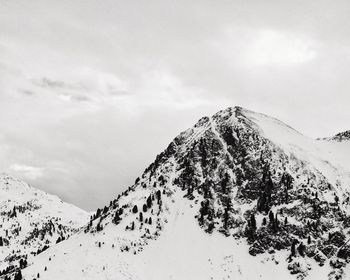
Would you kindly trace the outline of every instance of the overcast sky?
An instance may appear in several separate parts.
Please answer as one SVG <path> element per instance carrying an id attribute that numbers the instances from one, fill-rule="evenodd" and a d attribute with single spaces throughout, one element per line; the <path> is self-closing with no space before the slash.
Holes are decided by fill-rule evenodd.
<path id="1" fill-rule="evenodd" d="M 350 1 L 260 1 L 203 1 L 63 0 L 0 0 L 0 170 L 14 175 L 89 210 L 102 206 L 131 184 L 179 132 L 191 126 L 202 116 L 212 114 L 221 109 L 237 105 L 275 116 L 310 137 L 328 136 L 350 128 L 350 77 Z"/>

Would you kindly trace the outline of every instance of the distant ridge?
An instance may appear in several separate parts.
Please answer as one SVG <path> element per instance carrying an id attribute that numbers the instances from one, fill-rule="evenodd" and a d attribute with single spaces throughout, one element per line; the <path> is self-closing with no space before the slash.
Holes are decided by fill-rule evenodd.
<path id="1" fill-rule="evenodd" d="M 341 132 L 332 137 L 320 138 L 316 139 L 319 140 L 323 140 L 334 141 L 341 142 L 350 140 L 350 130 L 346 130 L 348 131 Z"/>

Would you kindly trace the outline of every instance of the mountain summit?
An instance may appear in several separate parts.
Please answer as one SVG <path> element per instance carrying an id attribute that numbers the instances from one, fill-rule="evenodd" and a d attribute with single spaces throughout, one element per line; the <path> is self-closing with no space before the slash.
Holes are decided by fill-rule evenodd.
<path id="1" fill-rule="evenodd" d="M 306 137 L 277 119 L 238 107 L 223 110 L 210 117 L 203 117 L 192 128 L 180 133 L 131 186 L 102 209 L 98 209 L 84 228 L 68 240 L 50 248 L 36 257 L 34 263 L 23 271 L 24 279 L 33 279 L 40 273 L 40 279 L 182 279 L 339 279 L 350 275 L 347 264 L 350 260 L 350 248 L 348 244 L 350 227 L 349 204 L 350 171 L 348 161 L 339 158 L 332 143 L 326 143 Z"/>

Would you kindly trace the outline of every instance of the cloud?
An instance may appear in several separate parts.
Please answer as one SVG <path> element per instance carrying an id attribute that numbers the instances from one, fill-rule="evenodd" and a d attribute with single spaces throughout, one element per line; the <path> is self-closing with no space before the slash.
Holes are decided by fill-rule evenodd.
<path id="1" fill-rule="evenodd" d="M 89 68 L 85 68 L 78 71 L 62 75 L 58 78 L 44 77 L 39 77 L 31 78 L 30 80 L 37 91 L 42 92 L 45 94 L 56 94 L 61 100 L 68 101 L 90 102 L 98 101 L 114 96 L 124 95 L 128 93 L 128 88 L 127 84 L 116 76 L 115 74 L 95 71 Z"/>
<path id="2" fill-rule="evenodd" d="M 23 176 L 31 180 L 36 180 L 43 176 L 43 172 L 44 172 L 43 168 L 26 165 L 20 164 L 14 164 L 10 166 L 10 170 L 22 174 L 22 176 Z"/>
<path id="3" fill-rule="evenodd" d="M 307 36 L 302 34 L 295 34 L 291 32 L 277 29 L 264 29 L 245 27 L 230 27 L 223 32 L 221 37 L 218 37 L 213 43 L 214 48 L 218 51 L 221 56 L 228 61 L 231 67 L 251 68 L 262 67 L 278 67 L 299 66 L 306 62 L 310 62 L 317 57 L 317 43 Z"/>
<path id="4" fill-rule="evenodd" d="M 148 1 L 125 1 L 122 5 L 113 0 L 97 1 L 16 0 L 7 2 L 0 8 L 0 170 L 14 172 L 35 185 L 88 209 L 99 207 L 126 188 L 178 133 L 194 124 L 199 118 L 229 106 L 238 105 L 275 116 L 312 137 L 326 136 L 348 129 L 350 114 L 348 109 L 349 99 L 350 44 L 349 21 L 350 5 L 348 1 L 331 2 L 293 1 L 170 1 L 156 0 L 150 5 Z"/>
<path id="5" fill-rule="evenodd" d="M 246 51 L 246 60 L 253 65 L 296 65 L 310 61 L 316 57 L 317 53 L 313 46 L 314 44 L 310 39 L 296 36 L 297 35 L 271 30 L 260 30 L 254 38 L 250 46 Z"/>

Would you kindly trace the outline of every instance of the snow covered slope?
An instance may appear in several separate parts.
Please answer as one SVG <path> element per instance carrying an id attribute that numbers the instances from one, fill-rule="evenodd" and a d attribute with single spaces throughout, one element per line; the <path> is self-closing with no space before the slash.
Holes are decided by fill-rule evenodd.
<path id="1" fill-rule="evenodd" d="M 284 152 L 290 156 L 294 155 L 299 159 L 307 163 L 311 163 L 315 168 L 324 175 L 331 184 L 348 188 L 350 187 L 350 154 L 350 139 L 347 138 L 348 132 L 340 133 L 331 138 L 326 138 L 322 140 L 316 140 L 306 137 L 283 123 L 270 117 L 264 115 L 246 111 L 246 115 L 250 117 L 259 127 L 261 129 L 261 133 L 275 144 L 282 148 Z M 347 188 L 346 190 L 342 190 L 342 192 L 348 192 Z M 342 141 L 338 139 L 343 139 Z"/>
<path id="2" fill-rule="evenodd" d="M 284 252 L 280 254 L 264 254 L 254 257 L 248 254 L 248 245 L 243 241 L 228 238 L 219 233 L 207 234 L 199 227 L 194 217 L 198 209 L 198 205 L 182 197 L 181 191 L 177 191 L 174 195 L 174 203 L 170 202 L 167 218 L 167 223 L 158 239 L 146 241 L 148 245 L 141 251 L 135 254 L 133 245 L 128 252 L 119 250 L 128 243 L 131 237 L 127 238 L 123 227 L 109 226 L 102 234 L 76 236 L 37 256 L 36 265 L 30 267 L 24 271 L 25 279 L 31 279 L 36 278 L 39 272 L 40 279 L 116 279 L 120 280 L 131 279 L 140 280 L 173 279 L 189 280 L 196 279 L 267 279 L 271 280 L 284 279 L 295 279 L 295 276 L 291 275 L 284 264 L 288 254 Z M 320 280 L 326 279 L 329 272 L 327 267 L 320 267 L 313 262 L 315 269 L 309 274 Z"/>
<path id="3" fill-rule="evenodd" d="M 350 228 L 350 179 L 348 158 L 340 153 L 332 141 L 317 141 L 304 136 L 285 124 L 271 117 L 236 107 L 221 111 L 211 117 L 204 117 L 193 127 L 180 134 L 172 142 L 132 185 L 103 209 L 98 209 L 84 229 L 69 239 L 47 250 L 35 258 L 34 264 L 23 270 L 24 279 L 89 279 L 182 279 L 328 279 L 338 279 L 350 276 L 347 264 L 350 260 L 349 232 Z"/>
<path id="4" fill-rule="evenodd" d="M 65 239 L 74 233 L 88 221 L 89 217 L 88 213 L 72 205 L 65 203 L 57 197 L 46 193 L 30 186 L 24 182 L 3 174 L 0 177 L 0 266 L 1 276 L 10 275 L 20 267 L 24 267 L 32 261 L 33 257 L 53 244 L 58 240 Z"/>
<path id="5" fill-rule="evenodd" d="M 350 158 L 349 154 L 350 148 L 350 131 L 344 131 L 346 132 L 339 133 L 333 137 L 324 139 L 317 142 L 322 147 L 325 152 L 326 150 L 328 160 L 334 164 L 340 173 L 342 172 L 349 176 L 350 172 Z M 348 182 L 347 184 L 349 187 L 350 185 Z"/>

